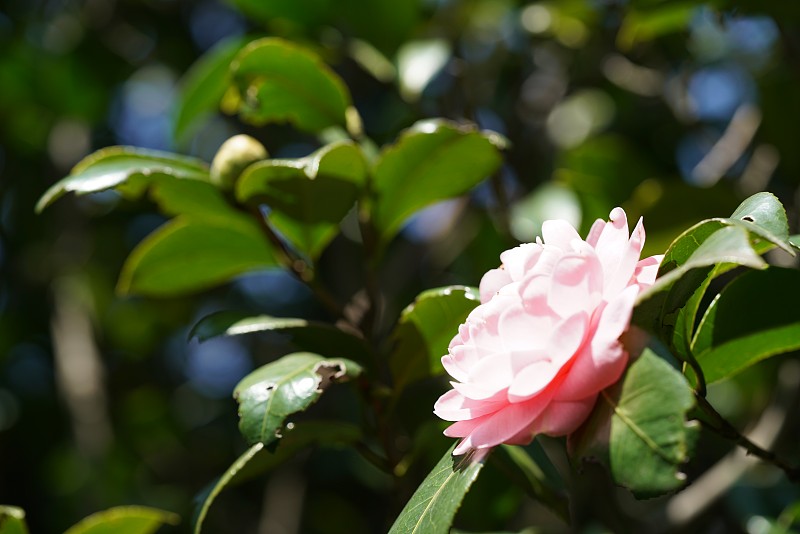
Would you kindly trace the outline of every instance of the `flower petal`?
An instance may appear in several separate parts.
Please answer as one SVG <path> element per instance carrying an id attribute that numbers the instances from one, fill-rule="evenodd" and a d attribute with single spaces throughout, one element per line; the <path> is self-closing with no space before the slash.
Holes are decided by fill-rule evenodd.
<path id="1" fill-rule="evenodd" d="M 473 419 L 492 413 L 503 407 L 506 403 L 502 401 L 498 402 L 476 401 L 465 397 L 455 390 L 449 390 L 438 399 L 434 406 L 434 413 L 439 417 L 448 421 L 459 421 Z"/>
<path id="2" fill-rule="evenodd" d="M 654 283 L 661 263 L 665 255 L 655 255 L 641 260 L 637 264 L 633 276 L 634 280 L 640 287 L 642 289 L 649 287 Z"/>
<path id="3" fill-rule="evenodd" d="M 592 254 L 569 254 L 563 256 L 556 265 L 553 273 L 548 293 L 547 301 L 549 305 L 560 317 L 565 318 L 580 312 L 590 312 L 599 304 L 602 293 L 603 283 L 603 272 L 602 267 L 596 255 Z"/>
<path id="4" fill-rule="evenodd" d="M 501 266 L 500 268 L 491 270 L 484 274 L 481 280 L 479 288 L 481 302 L 484 303 L 488 302 L 495 294 L 499 292 L 502 287 L 512 282 L 512 280 L 506 269 Z"/>
<path id="5" fill-rule="evenodd" d="M 571 251 L 570 243 L 574 240 L 581 240 L 580 236 L 574 228 L 566 220 L 547 220 L 542 225 L 542 235 L 543 239 L 546 244 L 555 246 L 566 252 Z"/>

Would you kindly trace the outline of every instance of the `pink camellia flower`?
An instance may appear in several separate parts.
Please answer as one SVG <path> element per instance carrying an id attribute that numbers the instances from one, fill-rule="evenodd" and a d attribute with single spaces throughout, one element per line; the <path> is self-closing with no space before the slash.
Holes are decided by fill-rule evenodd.
<path id="1" fill-rule="evenodd" d="M 585 242 L 570 224 L 561 220 L 546 221 L 542 228 L 543 239 L 501 253 L 502 266 L 485 274 L 480 285 L 481 304 L 473 310 L 449 345 L 449 354 L 442 358 L 443 367 L 454 378 L 453 389 L 441 396 L 434 406 L 434 414 L 454 423 L 444 431 L 446 436 L 462 438 L 453 454 L 485 450 L 500 444 L 528 444 L 537 433 L 558 436 L 569 434 L 578 428 L 591 412 L 599 392 L 619 379 L 627 363 L 628 355 L 619 338 L 628 328 L 635 300 L 639 292 L 654 282 L 662 255 L 639 260 L 646 234 L 640 220 L 629 238 L 626 214 L 620 207 L 611 211 L 609 222 L 596 220 Z"/>

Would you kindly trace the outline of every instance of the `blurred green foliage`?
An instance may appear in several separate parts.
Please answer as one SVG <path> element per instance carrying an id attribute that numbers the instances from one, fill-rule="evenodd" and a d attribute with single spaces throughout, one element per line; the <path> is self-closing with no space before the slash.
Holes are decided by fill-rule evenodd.
<path id="1" fill-rule="evenodd" d="M 787 207 L 790 229 L 798 231 L 800 71 L 800 6 L 784 0 L 630 1 L 397 0 L 357 1 L 72 0 L 68 2 L 5 0 L 0 7 L 0 503 L 23 507 L 32 532 L 59 532 L 95 511 L 128 503 L 175 511 L 185 520 L 175 530 L 188 532 L 194 497 L 246 450 L 236 430 L 236 406 L 229 393 L 244 374 L 298 348 L 299 340 L 275 333 L 187 342 L 189 326 L 208 313 L 225 309 L 311 320 L 330 318 L 306 287 L 283 274 L 259 272 L 191 298 L 121 297 L 113 292 L 124 259 L 143 237 L 165 221 L 146 199 L 123 200 L 113 192 L 70 199 L 34 216 L 36 200 L 86 154 L 113 143 L 181 152 L 209 162 L 223 140 L 240 131 L 257 137 L 275 158 L 305 157 L 320 147 L 317 138 L 278 124 L 256 130 L 233 115 L 214 113 L 194 122 L 181 110 L 240 109 L 241 97 L 212 85 L 190 92 L 206 73 L 238 53 L 244 35 L 284 37 L 316 50 L 347 85 L 365 132 L 379 144 L 393 141 L 399 130 L 429 116 L 471 121 L 504 135 L 511 142 L 503 168 L 464 199 L 437 205 L 412 219 L 388 246 L 378 282 L 385 304 L 375 330 L 385 336 L 403 308 L 423 289 L 451 284 L 476 285 L 484 271 L 499 264 L 498 252 L 536 236 L 544 219 L 564 218 L 585 230 L 617 204 L 647 221 L 647 254 L 661 253 L 682 230 L 704 218 L 728 215 L 745 196 L 769 188 Z M 334 447 L 304 450 L 263 478 L 245 480 L 221 496 L 205 520 L 209 533 L 231 531 L 226 517 L 237 517 L 237 532 L 384 532 L 449 444 L 429 412 L 444 385 L 433 378 L 410 385 L 399 400 L 397 449 L 405 453 L 402 477 L 391 479 L 351 450 Z M 640 531 L 656 525 L 677 531 L 789 531 L 797 516 L 798 489 L 765 466 L 750 470 L 682 524 L 679 514 L 662 518 L 670 497 L 636 504 L 601 471 L 588 465 L 575 483 L 576 531 Z M 741 427 L 752 424 L 772 401 L 790 410 L 775 449 L 798 463 L 796 399 L 780 397 L 799 384 L 796 357 L 768 362 L 709 388 L 718 410 Z M 564 530 L 564 524 L 498 475 L 501 466 L 488 464 L 455 520 L 465 530 Z M 331 287 L 335 300 L 348 301 L 363 285 L 351 216 L 320 259 L 317 276 Z M 351 391 L 332 388 L 308 416 L 358 419 Z M 729 445 L 704 434 L 687 472 L 691 481 L 729 451 Z M 562 473 L 571 469 L 546 439 L 544 447 Z M 335 121 L 348 127 L 345 97 Z M 390 217 L 385 226 L 401 231 L 400 222 Z M 320 252 L 313 237 L 308 254 Z"/>

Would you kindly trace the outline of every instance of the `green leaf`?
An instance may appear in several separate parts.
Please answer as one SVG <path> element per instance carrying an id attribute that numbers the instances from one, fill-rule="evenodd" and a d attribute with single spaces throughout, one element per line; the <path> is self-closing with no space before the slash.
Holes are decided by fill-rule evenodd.
<path id="1" fill-rule="evenodd" d="M 791 255 L 796 255 L 790 241 L 788 221 L 784 207 L 774 194 L 766 192 L 759 192 L 744 201 L 726 221 L 745 227 L 751 232 L 783 249 Z"/>
<path id="2" fill-rule="evenodd" d="M 501 167 L 502 159 L 498 148 L 504 147 L 504 142 L 498 134 L 478 131 L 475 127 L 442 120 L 420 121 L 404 132 L 396 143 L 385 148 L 381 153 L 374 169 L 374 190 L 376 197 L 373 216 L 374 222 L 383 240 L 388 241 L 415 212 L 433 203 L 464 194 Z"/>
<path id="3" fill-rule="evenodd" d="M 112 508 L 90 515 L 67 530 L 64 534 L 151 534 L 165 524 L 176 525 L 180 520 L 179 516 L 170 512 L 148 507 L 138 506 L 122 506 Z"/>
<path id="4" fill-rule="evenodd" d="M 269 220 L 295 247 L 313 259 L 317 258 L 338 232 L 338 224 L 354 205 L 363 188 L 367 173 L 366 161 L 360 149 L 351 141 L 330 144 L 307 157 L 296 160 L 270 159 L 250 166 L 238 180 L 236 192 L 239 201 L 266 203 L 271 209 Z"/>
<path id="5" fill-rule="evenodd" d="M 730 218 L 716 218 L 703 221 L 690 228 L 673 241 L 665 255 L 655 284 L 640 294 L 633 321 L 654 333 L 671 346 L 677 356 L 684 359 L 689 355 L 696 315 L 704 294 L 713 279 L 739 265 L 762 269 L 768 266 L 759 256 L 776 246 L 793 253 L 788 233 L 788 225 L 784 208 L 775 196 L 768 193 L 759 193 L 747 199 L 738 207 Z"/>
<path id="6" fill-rule="evenodd" d="M 315 54 L 305 49 L 278 38 L 264 38 L 250 43 L 237 55 L 232 65 L 232 77 L 241 97 L 239 112 L 244 120 L 255 125 L 277 122 L 290 122 L 299 129 L 314 133 L 331 126 L 348 126 L 348 115 L 356 114 L 352 107 L 349 92 L 341 79 Z"/>
<path id="7" fill-rule="evenodd" d="M 25 512 L 20 508 L 12 506 L 0 505 L 0 534 L 28 534 L 28 529 L 25 520 Z"/>
<path id="8" fill-rule="evenodd" d="M 285 419 L 292 414 L 303 411 L 313 404 L 331 383 L 346 380 L 360 374 L 362 368 L 353 361 L 344 358 L 328 359 L 314 353 L 293 353 L 263 366 L 246 376 L 234 389 L 234 396 L 239 404 L 240 423 L 239 428 L 246 440 L 251 444 L 259 442 L 269 444 L 281 437 Z"/>
<path id="9" fill-rule="evenodd" d="M 481 303 L 477 288 L 462 286 L 448 286 L 424 291 L 402 312 L 392 336 L 395 345 L 390 357 L 390 368 L 393 374 L 396 391 L 401 391 L 405 385 L 416 380 L 441 374 L 444 370 L 441 364 L 441 357 L 447 354 L 449 343 L 457 332 L 460 324 L 464 323 L 470 312 Z"/>
<path id="10" fill-rule="evenodd" d="M 250 218 L 246 216 L 231 206 L 221 193 L 218 188 L 210 183 L 196 180 L 181 180 L 165 175 L 157 178 L 150 184 L 150 196 L 157 205 L 162 213 L 169 216 L 177 216 L 181 215 L 204 222 L 213 222 L 216 224 L 246 227 L 251 224 Z"/>
<path id="11" fill-rule="evenodd" d="M 629 367 L 626 373 L 617 384 L 601 392 L 594 411 L 582 428 L 569 439 L 573 457 L 595 457 L 605 460 L 616 483 L 629 488 L 637 498 L 649 498 L 677 489 L 685 483 L 685 477 L 678 470 L 688 460 L 693 447 L 697 431 L 696 426 L 685 421 L 687 412 L 694 406 L 693 393 L 685 378 L 648 347 Z"/>
<path id="12" fill-rule="evenodd" d="M 800 308 L 796 304 L 800 298 L 800 272 L 796 270 L 771 267 L 767 270 L 745 273 L 724 288 L 708 308 L 697 331 L 692 348 L 708 383 L 727 378 L 768 357 L 800 349 Z"/>
<path id="13" fill-rule="evenodd" d="M 509 480 L 519 486 L 532 498 L 542 503 L 568 524 L 570 520 L 569 502 L 563 492 L 557 490 L 542 469 L 523 447 L 508 445 L 501 445 L 489 458 L 489 462 L 499 467 Z M 533 445 L 538 445 L 535 441 Z"/>
<path id="14" fill-rule="evenodd" d="M 79 195 L 116 188 L 135 195 L 141 193 L 154 175 L 162 174 L 184 179 L 208 180 L 208 166 L 200 160 L 159 151 L 128 147 L 114 146 L 97 151 L 85 158 L 72 169 L 70 175 L 53 185 L 38 201 L 35 211 L 40 212 L 66 193 L 73 192 Z"/>
<path id="15" fill-rule="evenodd" d="M 229 0 L 250 18 L 268 25 L 284 25 L 287 21 L 303 26 L 315 25 L 329 20 L 332 0 L 306 0 L 301 3 L 291 0 L 271 0 L 267 2 L 260 0 Z"/>
<path id="16" fill-rule="evenodd" d="M 475 461 L 469 456 L 453 457 L 452 452 L 455 446 L 454 444 L 444 455 L 418 488 L 391 527 L 389 534 L 447 534 L 461 502 L 484 465 L 484 461 Z"/>
<path id="17" fill-rule="evenodd" d="M 236 219 L 235 224 L 223 224 L 211 221 L 206 222 L 185 217 L 179 217 L 168 222 L 145 238 L 128 257 L 121 272 L 117 289 L 122 294 L 136 294 L 156 296 L 175 296 L 206 289 L 225 282 L 244 272 L 276 266 L 277 262 L 268 242 L 264 239 L 257 224 L 247 219 Z"/>
<path id="18" fill-rule="evenodd" d="M 248 39 L 239 37 L 224 39 L 206 53 L 191 66 L 181 81 L 175 116 L 174 131 L 175 138 L 180 139 L 184 138 L 193 124 L 204 115 L 218 111 L 222 99 L 230 83 L 230 65 Z"/>
<path id="19" fill-rule="evenodd" d="M 327 323 L 296 318 L 283 318 L 264 315 L 252 316 L 237 312 L 218 312 L 202 318 L 192 329 L 188 337 L 196 337 L 201 342 L 220 335 L 230 336 L 260 332 L 273 331 L 291 336 L 292 342 L 303 350 L 320 354 L 329 357 L 347 356 L 349 358 L 364 362 L 369 361 L 369 350 L 364 340 L 341 330 Z"/>
<path id="20" fill-rule="evenodd" d="M 193 520 L 193 532 L 197 534 L 201 532 L 204 521 L 214 501 L 223 491 L 271 471 L 301 450 L 313 445 L 324 444 L 350 445 L 361 439 L 361 431 L 357 426 L 343 422 L 325 421 L 306 421 L 286 430 L 286 435 L 278 441 L 275 450 L 271 450 L 262 443 L 255 443 L 237 459 L 225 473 L 196 498 L 197 505 Z"/>
<path id="21" fill-rule="evenodd" d="M 693 15 L 699 8 L 697 2 L 673 2 L 645 11 L 633 9 L 628 10 L 624 18 L 617 37 L 617 46 L 624 51 L 629 51 L 637 44 L 653 40 L 662 36 L 686 30 Z"/>

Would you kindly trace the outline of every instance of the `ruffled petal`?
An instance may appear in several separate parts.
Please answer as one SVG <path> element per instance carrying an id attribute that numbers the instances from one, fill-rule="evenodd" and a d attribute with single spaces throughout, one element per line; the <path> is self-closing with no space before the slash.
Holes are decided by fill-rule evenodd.
<path id="1" fill-rule="evenodd" d="M 665 255 L 655 255 L 641 260 L 637 264 L 633 276 L 633 280 L 641 289 L 645 289 L 651 286 L 655 281 L 661 263 Z"/>
<path id="2" fill-rule="evenodd" d="M 449 390 L 438 399 L 434 406 L 434 413 L 439 417 L 448 421 L 458 421 L 475 419 L 488 414 L 493 413 L 503 407 L 506 403 L 501 401 L 497 402 L 477 401 L 472 400 L 465 397 L 455 390 Z"/>
<path id="3" fill-rule="evenodd" d="M 580 236 L 574 228 L 566 220 L 548 220 L 543 223 L 542 228 L 542 235 L 544 242 L 548 245 L 555 246 L 566 252 L 570 250 L 570 243 L 574 240 L 581 240 Z"/>
<path id="4" fill-rule="evenodd" d="M 512 282 L 511 277 L 506 270 L 501 266 L 500 268 L 491 270 L 484 274 L 481 280 L 479 289 L 481 303 L 487 303 L 495 294 L 499 292 L 502 287 Z"/>
<path id="5" fill-rule="evenodd" d="M 580 312 L 590 312 L 599 304 L 603 290 L 603 269 L 596 255 L 568 254 L 563 256 L 556 265 L 549 285 L 547 301 L 550 308 L 562 318 L 570 316 Z"/>
<path id="6" fill-rule="evenodd" d="M 524 403 L 510 404 L 498 411 L 480 419 L 481 423 L 475 427 L 469 434 L 469 439 L 472 447 L 478 449 L 492 447 L 506 442 L 527 427 L 545 410 L 551 399 L 551 394 L 537 396 Z"/>
<path id="7" fill-rule="evenodd" d="M 623 289 L 628 286 L 636 268 L 645 239 L 645 234 L 642 219 L 640 218 L 626 246 L 622 248 L 618 263 L 614 270 L 605 272 L 604 298 L 608 299 L 619 293 Z"/>

